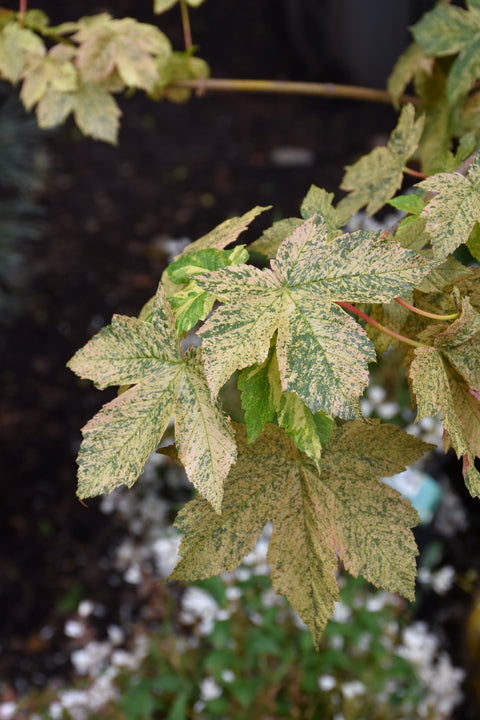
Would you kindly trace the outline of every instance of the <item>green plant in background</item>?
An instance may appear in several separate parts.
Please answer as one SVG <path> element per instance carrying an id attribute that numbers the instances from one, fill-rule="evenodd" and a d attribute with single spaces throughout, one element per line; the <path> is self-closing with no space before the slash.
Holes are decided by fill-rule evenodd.
<path id="1" fill-rule="evenodd" d="M 468 258 L 479 258 L 480 184 L 479 130 L 474 109 L 480 68 L 474 59 L 480 33 L 480 7 L 472 0 L 462 9 L 442 2 L 412 29 L 416 42 L 399 61 L 390 79 L 390 92 L 298 85 L 299 91 L 396 101 L 403 108 L 386 146 L 376 148 L 347 169 L 341 187 L 347 194 L 337 203 L 333 194 L 312 186 L 301 205 L 299 216 L 274 223 L 252 245 L 226 250 L 265 207 L 228 220 L 186 248 L 165 271 L 156 294 L 137 318 L 118 316 L 70 360 L 69 367 L 101 388 L 120 385 L 121 393 L 86 425 L 79 455 L 79 497 L 86 497 L 135 483 L 150 453 L 156 450 L 173 415 L 176 442 L 164 451 L 179 459 L 199 495 L 179 513 L 176 524 L 184 532 L 180 561 L 171 578 L 191 581 L 234 569 L 253 548 L 264 525 L 274 523 L 268 554 L 275 591 L 284 594 L 310 630 L 317 648 L 340 593 L 336 577 L 338 558 L 353 576 L 361 575 L 377 586 L 413 599 L 416 549 L 411 528 L 417 521 L 416 511 L 382 480 L 422 456 L 431 446 L 388 424 L 365 420 L 359 402 L 369 382 L 369 366 L 394 344 L 408 373 L 411 398 L 419 419 L 442 412 L 445 451 L 451 446 L 462 460 L 466 484 L 474 497 L 480 495 L 480 475 L 474 461 L 480 454 L 480 320 L 479 269 L 457 260 L 458 250 L 466 245 Z M 11 82 L 21 81 L 20 97 L 29 111 L 35 107 L 40 127 L 54 127 L 72 114 L 81 131 L 93 137 L 115 143 L 120 113 L 113 94 L 139 88 L 155 99 L 182 100 L 194 88 L 272 90 L 270 82 L 209 80 L 207 66 L 193 55 L 186 0 L 180 0 L 186 50 L 176 54 L 160 29 L 129 18 L 117 20 L 105 13 L 52 27 L 42 11 L 28 10 L 22 1 L 19 13 L 7 12 L 0 17 L 0 73 Z M 407 219 L 383 232 L 344 232 L 345 224 L 363 207 L 370 215 L 382 209 L 400 191 L 405 173 L 419 179 L 413 195 L 399 196 L 392 202 L 407 213 Z M 222 408 L 222 389 L 229 380 L 238 383 L 244 415 L 242 423 L 232 423 Z M 401 95 L 412 80 L 415 97 Z M 276 91 L 289 91 L 291 85 L 279 83 Z M 190 330 L 203 340 L 196 348 Z M 159 2 L 157 11 L 173 5 Z"/>

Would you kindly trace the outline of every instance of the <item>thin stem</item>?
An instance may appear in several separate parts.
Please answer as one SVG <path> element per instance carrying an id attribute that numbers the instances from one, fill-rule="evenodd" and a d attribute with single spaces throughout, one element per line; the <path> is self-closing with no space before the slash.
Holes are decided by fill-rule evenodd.
<path id="1" fill-rule="evenodd" d="M 379 323 L 365 313 L 349 303 L 341 301 L 337 301 L 336 304 L 345 309 L 353 313 L 380 331 L 393 337 L 402 342 L 415 347 L 423 347 L 422 344 L 393 331 Z"/>
<path id="2" fill-rule="evenodd" d="M 339 98 L 387 104 L 392 104 L 391 94 L 384 90 L 331 83 L 323 83 L 270 80 L 246 79 L 203 78 L 177 81 L 172 83 L 170 87 L 179 87 L 192 89 L 201 94 L 207 91 L 245 92 L 306 95 L 313 96 L 320 96 L 330 98 Z M 418 105 L 417 98 L 405 94 L 399 99 L 402 104 L 410 103 Z"/>
<path id="3" fill-rule="evenodd" d="M 186 4 L 186 0 L 180 0 L 180 5 L 184 38 L 185 48 L 187 51 L 191 49 L 193 44 L 192 41 L 192 37 L 190 21 L 187 3 Z"/>
<path id="4" fill-rule="evenodd" d="M 414 170 L 410 168 L 406 167 L 404 167 L 403 171 L 404 173 L 416 178 L 425 179 L 429 176 L 428 175 L 422 172 Z"/>
<path id="5" fill-rule="evenodd" d="M 19 25 L 22 29 L 24 25 L 25 15 L 27 11 L 27 0 L 19 0 Z"/>
<path id="6" fill-rule="evenodd" d="M 401 298 L 395 298 L 396 302 L 403 306 L 410 311 L 428 318 L 441 321 L 448 321 L 457 319 L 459 317 L 459 313 L 455 313 L 446 315 L 441 315 L 422 310 L 410 304 Z"/>

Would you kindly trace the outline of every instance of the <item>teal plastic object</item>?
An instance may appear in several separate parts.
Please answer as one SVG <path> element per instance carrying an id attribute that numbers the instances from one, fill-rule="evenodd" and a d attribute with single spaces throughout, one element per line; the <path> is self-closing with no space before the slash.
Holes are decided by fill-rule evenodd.
<path id="1" fill-rule="evenodd" d="M 421 523 L 429 523 L 439 505 L 443 492 L 440 486 L 436 480 L 426 473 L 416 468 L 412 467 L 401 473 L 391 477 L 381 479 L 386 483 L 401 493 L 402 496 L 409 500 L 417 511 L 420 517 Z"/>

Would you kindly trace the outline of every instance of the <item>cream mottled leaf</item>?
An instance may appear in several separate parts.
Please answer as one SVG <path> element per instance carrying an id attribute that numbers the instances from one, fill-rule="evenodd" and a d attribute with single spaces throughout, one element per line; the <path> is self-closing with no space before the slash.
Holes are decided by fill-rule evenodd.
<path id="1" fill-rule="evenodd" d="M 83 134 L 98 140 L 116 144 L 121 112 L 116 102 L 110 93 L 95 83 L 83 83 L 73 95 L 73 111 L 76 123 Z"/>
<path id="2" fill-rule="evenodd" d="M 250 224 L 258 215 L 271 208 L 257 206 L 240 217 L 234 217 L 225 221 L 208 233 L 187 246 L 175 259 L 181 258 L 204 249 L 211 248 L 222 249 L 234 242 L 238 237 Z"/>
<path id="3" fill-rule="evenodd" d="M 45 53 L 45 47 L 40 37 L 29 29 L 19 27 L 18 23 L 7 23 L 0 31 L 0 77 L 7 80 L 12 83 L 17 83 L 30 62 L 34 62 L 38 59 L 43 57 Z"/>
<path id="4" fill-rule="evenodd" d="M 79 45 L 77 56 L 77 65 L 85 82 L 97 82 L 107 79 L 116 70 L 124 83 L 129 87 L 141 88 L 147 91 L 155 86 L 158 76 L 156 60 L 160 58 L 168 58 L 171 53 L 171 47 L 168 39 L 157 27 L 128 18 L 114 20 L 104 13 L 102 21 L 82 28 L 72 37 Z"/>
<path id="5" fill-rule="evenodd" d="M 247 443 L 245 429 L 239 428 L 237 434 L 239 457 L 226 482 L 222 515 L 217 517 L 205 501 L 195 500 L 187 505 L 178 516 L 176 524 L 184 533 L 180 551 L 181 559 L 171 577 L 177 579 L 194 580 L 234 569 L 251 550 L 266 521 L 273 520 L 273 531 L 268 554 L 275 590 L 284 594 L 311 631 L 316 645 L 338 599 L 338 589 L 335 577 L 338 555 L 352 575 L 362 574 L 377 585 L 413 598 L 416 547 L 410 529 L 418 520 L 416 513 L 398 493 L 379 481 L 379 477 L 401 471 L 406 463 L 417 459 L 429 446 L 391 426 L 370 426 L 350 422 L 335 432 L 322 457 L 322 473 L 309 458 L 300 454 L 279 428 L 268 424 L 263 434 L 252 444 Z M 385 445 L 389 447 L 390 455 L 384 454 Z"/>
<path id="6" fill-rule="evenodd" d="M 74 94 L 62 92 L 50 85 L 37 104 L 36 113 L 37 121 L 40 128 L 49 129 L 62 124 L 73 110 L 74 106 Z"/>
<path id="7" fill-rule="evenodd" d="M 415 152 L 423 130 L 423 117 L 415 122 L 415 111 L 413 105 L 409 104 L 403 108 L 397 125 L 391 135 L 386 147 L 378 147 L 347 168 L 340 187 L 350 193 L 337 206 L 338 223 L 343 224 L 357 211 L 365 205 L 368 213 L 372 214 L 378 211 L 396 192 L 400 188 L 403 178 L 403 169 L 408 158 Z"/>
<path id="8" fill-rule="evenodd" d="M 197 278 L 197 283 L 224 303 L 207 321 L 199 332 L 203 339 L 206 374 L 214 396 L 235 370 L 264 361 L 267 356 L 273 331 L 278 330 L 278 357 L 283 390 L 296 393 L 314 414 L 320 411 L 350 420 L 359 414 L 358 400 L 368 381 L 367 363 L 375 359 L 374 349 L 362 327 L 333 301 L 337 300 L 382 302 L 409 291 L 428 271 L 429 265 L 418 256 L 376 233 L 360 232 L 329 239 L 327 226 L 317 216 L 307 220 L 284 240 L 270 269 L 260 270 L 250 267 L 228 268 Z"/>
<path id="9" fill-rule="evenodd" d="M 168 425 L 174 409 L 175 387 L 179 366 L 169 367 L 170 372 L 163 372 L 162 383 L 158 377 L 152 376 L 145 382 L 128 390 L 107 405 L 89 421 L 82 431 L 83 439 L 78 456 L 78 497 L 83 498 L 107 492 L 122 484 L 133 485 L 141 473 L 149 455 L 156 448 Z"/>
<path id="10" fill-rule="evenodd" d="M 434 194 L 422 212 L 422 217 L 426 219 L 426 229 L 430 236 L 434 254 L 437 259 L 444 259 L 461 244 L 467 242 L 476 222 L 480 220 L 480 154 L 477 154 L 466 177 L 456 173 L 439 173 L 419 183 L 419 187 Z"/>
<path id="11" fill-rule="evenodd" d="M 110 385 L 135 385 L 105 407 L 84 427 L 84 438 L 79 455 L 79 493 L 81 497 L 110 490 L 122 483 L 133 484 L 142 470 L 149 453 L 155 450 L 172 416 L 175 420 L 175 433 L 179 457 L 192 483 L 212 504 L 216 511 L 220 510 L 224 481 L 237 453 L 229 421 L 217 404 L 212 403 L 199 351 L 191 351 L 182 359 L 175 334 L 173 317 L 161 286 L 150 309 L 148 322 L 135 318 L 115 316 L 111 325 L 103 329 L 69 361 L 69 367 L 81 377 L 93 379 L 100 388 Z"/>
<path id="12" fill-rule="evenodd" d="M 306 219 L 314 215 L 318 214 L 322 217 L 328 228 L 331 236 L 338 235 L 340 231 L 341 224 L 337 215 L 337 211 L 333 205 L 334 197 L 334 193 L 329 193 L 322 188 L 312 185 L 307 194 L 303 200 L 300 208 L 302 217 Z"/>
<path id="13" fill-rule="evenodd" d="M 444 330 L 436 334 L 434 342 L 436 348 L 440 350 L 472 389 L 480 391 L 480 313 L 473 308 L 468 298 L 463 299 L 461 316 Z"/>
<path id="14" fill-rule="evenodd" d="M 432 69 L 433 59 L 427 55 L 420 45 L 412 43 L 402 55 L 398 59 L 388 79 L 387 88 L 391 95 L 397 107 L 402 94 L 418 72 L 430 73 Z"/>
<path id="15" fill-rule="evenodd" d="M 236 458 L 236 448 L 230 424 L 227 418 L 222 412 L 219 404 L 212 403 L 201 360 L 200 349 L 193 349 L 186 354 L 175 402 L 175 437 L 179 458 L 190 480 L 217 512 L 221 509 L 223 493 L 223 482 Z"/>
<path id="16" fill-rule="evenodd" d="M 56 45 L 50 50 L 47 55 L 37 58 L 35 62 L 30 63 L 23 75 L 23 80 L 20 97 L 26 109 L 30 111 L 44 96 L 50 87 L 62 93 L 76 91 L 78 84 L 77 72 L 72 61 L 72 56 L 64 52 L 59 52 L 59 49 L 64 50 L 65 46 Z"/>
<path id="17" fill-rule="evenodd" d="M 415 358 L 410 367 L 409 374 L 412 388 L 417 400 L 417 419 L 436 415 L 441 411 L 443 426 L 448 435 L 444 442 L 447 448 L 452 445 L 458 457 L 464 459 L 464 476 L 468 489 L 473 496 L 480 497 L 480 473 L 475 469 L 474 460 L 480 453 L 480 402 L 460 376 L 455 372 L 448 362 L 435 347 L 424 347 L 415 350 Z"/>

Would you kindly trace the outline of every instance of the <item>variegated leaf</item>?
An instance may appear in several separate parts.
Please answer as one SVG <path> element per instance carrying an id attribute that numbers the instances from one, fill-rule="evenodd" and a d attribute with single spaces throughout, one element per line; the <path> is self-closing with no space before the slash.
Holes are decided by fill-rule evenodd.
<path id="1" fill-rule="evenodd" d="M 439 350 L 433 347 L 424 347 L 415 350 L 415 358 L 410 367 L 409 374 L 412 388 L 417 400 L 417 419 L 442 413 L 442 422 L 445 430 L 448 434 L 444 441 L 446 448 L 452 445 L 458 457 L 464 460 L 464 475 L 467 486 L 471 494 L 476 497 L 480 496 L 480 474 L 475 467 L 475 456 L 480 456 L 480 402 L 477 396 L 469 390 L 467 385 L 442 356 Z"/>
<path id="2" fill-rule="evenodd" d="M 466 178 L 458 173 L 439 173 L 419 183 L 419 187 L 434 194 L 422 212 L 421 216 L 426 219 L 426 229 L 429 234 L 435 257 L 440 260 L 444 259 L 461 244 L 467 242 L 476 222 L 480 220 L 480 154 L 476 155 Z"/>
<path id="3" fill-rule="evenodd" d="M 232 571 L 252 549 L 266 521 L 273 520 L 273 531 L 268 554 L 275 591 L 283 593 L 311 630 L 316 646 L 338 598 L 338 589 L 335 577 L 338 555 L 352 575 L 362 574 L 373 583 L 390 591 L 413 598 L 416 547 L 410 527 L 418 521 L 416 513 L 396 491 L 377 479 L 401 471 L 406 463 L 417 459 L 429 446 L 391 426 L 371 426 L 350 422 L 335 432 L 323 455 L 321 476 L 313 462 L 299 452 L 279 427 L 267 425 L 263 434 L 252 444 L 247 444 L 245 429 L 239 428 L 237 434 L 239 457 L 227 480 L 222 515 L 217 517 L 204 500 L 194 500 L 181 511 L 175 523 L 184 533 L 180 550 L 181 560 L 170 577 L 187 581 L 207 577 L 225 570 Z"/>
<path id="4" fill-rule="evenodd" d="M 69 367 L 81 377 L 93 379 L 100 388 L 112 385 L 135 385 L 105 407 L 84 428 L 84 438 L 79 455 L 79 497 L 102 493 L 124 483 L 131 486 L 140 474 L 149 454 L 156 449 L 171 418 L 175 417 L 175 432 L 179 457 L 192 483 L 213 506 L 216 511 L 220 511 L 224 481 L 236 456 L 236 449 L 229 421 L 217 404 L 212 403 L 202 364 L 199 350 L 189 352 L 183 359 L 175 335 L 173 315 L 160 286 L 150 310 L 148 322 L 134 318 L 115 316 L 111 325 L 103 329 L 69 361 Z"/>
<path id="5" fill-rule="evenodd" d="M 383 302 L 408 292 L 427 272 L 430 266 L 418 256 L 376 233 L 361 232 L 329 239 L 327 226 L 317 216 L 306 221 L 284 240 L 270 269 L 260 270 L 247 266 L 223 269 L 209 275 L 197 277 L 197 283 L 225 304 L 216 311 L 199 332 L 203 339 L 206 374 L 214 396 L 235 370 L 266 360 L 274 330 L 278 330 L 278 358 L 283 391 L 295 392 L 314 414 L 320 410 L 330 415 L 351 419 L 359 415 L 358 400 L 368 381 L 367 363 L 375 358 L 374 349 L 362 327 L 334 302 L 338 300 Z"/>

